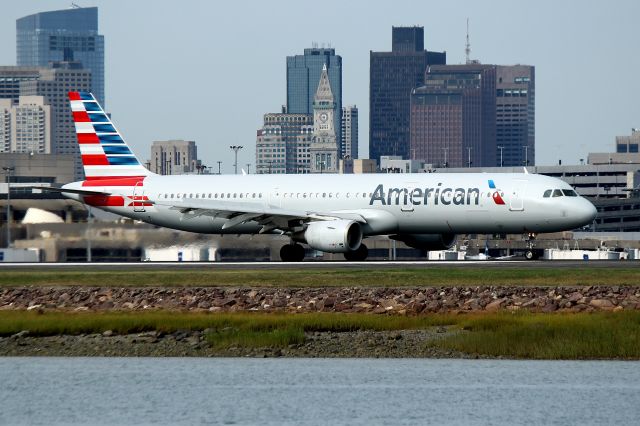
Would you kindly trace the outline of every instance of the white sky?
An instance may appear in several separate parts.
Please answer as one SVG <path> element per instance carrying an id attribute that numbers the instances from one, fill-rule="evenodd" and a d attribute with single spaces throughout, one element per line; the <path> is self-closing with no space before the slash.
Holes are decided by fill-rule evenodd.
<path id="1" fill-rule="evenodd" d="M 152 141 L 178 138 L 196 141 L 202 162 L 215 168 L 217 160 L 223 161 L 223 172 L 232 172 L 233 154 L 228 145 L 243 145 L 238 164 L 255 163 L 255 136 L 265 112 L 278 112 L 285 99 L 285 56 L 299 54 L 313 42 L 330 43 L 343 58 L 343 104 L 356 104 L 360 111 L 360 153 L 368 154 L 368 127 L 369 51 L 388 51 L 391 47 L 391 26 L 424 25 L 426 49 L 447 52 L 448 64 L 463 63 L 466 19 L 470 19 L 472 57 L 484 63 L 534 65 L 536 69 L 536 143 L 538 164 L 576 164 L 590 152 L 613 151 L 616 135 L 628 135 L 632 127 L 640 127 L 640 32 L 638 25 L 640 4 L 637 0 L 601 1 L 392 1 L 191 1 L 137 1 L 109 0 L 88 2 L 76 0 L 81 6 L 99 6 L 99 32 L 105 36 L 106 103 L 115 123 L 141 160 L 146 162 Z M 0 18 L 0 65 L 15 65 L 15 19 L 34 13 L 70 7 L 70 1 L 21 0 L 3 3 Z"/>

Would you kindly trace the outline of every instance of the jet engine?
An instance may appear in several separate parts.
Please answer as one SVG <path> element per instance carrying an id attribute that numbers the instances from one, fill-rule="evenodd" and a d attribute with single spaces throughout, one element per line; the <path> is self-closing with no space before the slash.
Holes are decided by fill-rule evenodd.
<path id="1" fill-rule="evenodd" d="M 456 234 L 404 234 L 402 235 L 391 235 L 390 238 L 402 242 L 411 247 L 428 251 L 445 250 L 453 246 L 456 240 Z"/>
<path id="2" fill-rule="evenodd" d="M 304 233 L 296 239 L 305 241 L 311 248 L 325 252 L 336 253 L 344 253 L 357 250 L 361 244 L 363 236 L 362 230 L 358 222 L 351 220 L 332 220 L 328 221 L 318 221 L 310 223 Z"/>

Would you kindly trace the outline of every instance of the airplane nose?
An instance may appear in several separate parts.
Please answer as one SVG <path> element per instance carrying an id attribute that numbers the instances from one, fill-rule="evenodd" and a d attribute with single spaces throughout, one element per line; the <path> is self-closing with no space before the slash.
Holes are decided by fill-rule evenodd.
<path id="1" fill-rule="evenodd" d="M 580 198 L 581 204 L 578 208 L 576 212 L 576 217 L 585 225 L 591 224 L 595 218 L 597 214 L 597 210 L 595 206 L 589 201 L 583 198 Z"/>

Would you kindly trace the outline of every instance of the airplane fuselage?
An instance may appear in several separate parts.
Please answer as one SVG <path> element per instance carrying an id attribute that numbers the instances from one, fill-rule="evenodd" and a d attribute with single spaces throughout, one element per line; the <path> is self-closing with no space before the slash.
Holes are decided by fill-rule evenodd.
<path id="1" fill-rule="evenodd" d="M 532 174 L 440 173 L 415 174 L 307 175 L 184 175 L 166 176 L 152 175 L 135 179 L 76 182 L 64 187 L 110 192 L 108 197 L 67 194 L 71 197 L 110 212 L 160 226 L 199 233 L 220 234 L 258 233 L 263 226 L 250 220 L 226 228 L 229 219 L 201 209 L 193 214 L 180 208 L 181 204 L 223 205 L 294 211 L 335 213 L 365 217 L 362 229 L 364 236 L 392 234 L 539 233 L 568 230 L 589 224 L 595 216 L 595 209 L 590 202 L 579 196 L 543 196 L 549 190 L 573 191 L 569 185 L 556 178 Z"/>

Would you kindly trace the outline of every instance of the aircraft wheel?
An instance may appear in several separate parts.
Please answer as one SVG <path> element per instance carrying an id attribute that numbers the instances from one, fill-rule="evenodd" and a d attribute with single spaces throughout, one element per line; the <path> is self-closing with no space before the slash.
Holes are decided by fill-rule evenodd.
<path id="1" fill-rule="evenodd" d="M 299 244 L 287 244 L 281 247 L 280 254 L 281 260 L 284 262 L 299 262 L 303 260 L 305 255 L 305 251 L 303 246 Z"/>
<path id="2" fill-rule="evenodd" d="M 524 256 L 526 260 L 533 260 L 535 258 L 534 253 L 532 250 L 526 250 Z"/>
<path id="3" fill-rule="evenodd" d="M 368 249 L 365 244 L 361 244 L 355 251 L 352 251 L 344 253 L 344 256 L 347 261 L 365 261 L 368 255 Z"/>

